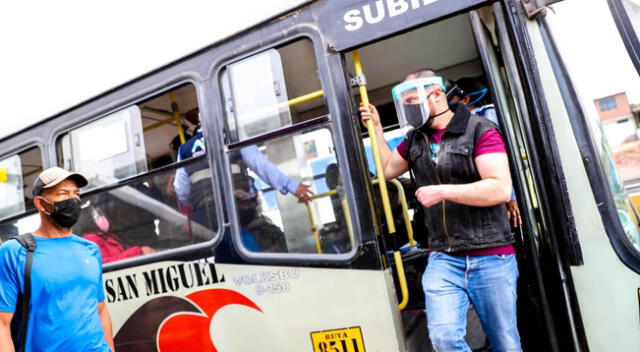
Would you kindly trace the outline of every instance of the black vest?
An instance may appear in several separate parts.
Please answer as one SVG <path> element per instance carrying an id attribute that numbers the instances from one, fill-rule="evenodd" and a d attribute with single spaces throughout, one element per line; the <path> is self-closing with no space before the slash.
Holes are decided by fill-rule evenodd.
<path id="1" fill-rule="evenodd" d="M 464 106 L 459 105 L 442 138 L 437 163 L 433 163 L 427 133 L 419 130 L 410 132 L 407 138 L 409 163 L 415 177 L 417 187 L 439 184 L 465 184 L 481 180 L 473 158 L 475 143 L 485 131 L 498 127 L 490 121 L 479 116 L 472 115 Z M 475 207 L 448 201 L 444 201 L 427 208 L 423 207 L 425 225 L 428 230 L 428 240 L 427 247 L 432 250 L 450 252 L 496 247 L 513 243 L 514 239 L 508 220 L 505 204 L 487 207 Z"/>

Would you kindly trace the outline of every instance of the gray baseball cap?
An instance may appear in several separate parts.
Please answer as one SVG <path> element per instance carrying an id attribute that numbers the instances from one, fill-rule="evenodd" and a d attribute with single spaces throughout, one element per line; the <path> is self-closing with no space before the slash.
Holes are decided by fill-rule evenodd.
<path id="1" fill-rule="evenodd" d="M 53 187 L 67 179 L 71 179 L 76 182 L 77 186 L 80 188 L 86 186 L 88 182 L 87 178 L 79 172 L 71 172 L 59 167 L 51 167 L 41 172 L 35 180 L 32 192 L 33 197 L 38 196 L 42 191 L 44 189 Z"/>

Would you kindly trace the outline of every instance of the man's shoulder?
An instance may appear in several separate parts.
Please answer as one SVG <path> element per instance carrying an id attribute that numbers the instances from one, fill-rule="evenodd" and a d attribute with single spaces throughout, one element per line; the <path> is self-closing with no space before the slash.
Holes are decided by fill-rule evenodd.
<path id="1" fill-rule="evenodd" d="M 22 246 L 17 240 L 9 240 L 5 242 L 0 246 L 0 265 L 14 265 L 19 262 L 20 255 L 22 251 L 27 251 Z"/>
<path id="2" fill-rule="evenodd" d="M 490 120 L 480 115 L 475 114 L 471 114 L 470 116 L 469 125 L 484 125 L 493 126 L 493 128 L 497 128 L 496 124 Z"/>
<path id="3" fill-rule="evenodd" d="M 99 246 L 95 243 L 87 239 L 86 239 L 74 234 L 75 235 L 72 235 L 73 240 L 81 246 L 86 248 L 90 251 L 95 252 L 99 252 Z"/>
<path id="4" fill-rule="evenodd" d="M 469 123 L 467 127 L 467 133 L 471 133 L 474 137 L 475 140 L 477 140 L 485 133 L 491 130 L 500 131 L 497 125 L 491 121 L 483 117 L 478 115 L 472 114 L 470 117 Z"/>
<path id="5" fill-rule="evenodd" d="M 13 240 L 8 240 L 1 245 L 0 246 L 0 257 L 7 255 L 14 254 L 20 252 L 23 248 L 21 244 L 16 240 L 11 239 Z"/>

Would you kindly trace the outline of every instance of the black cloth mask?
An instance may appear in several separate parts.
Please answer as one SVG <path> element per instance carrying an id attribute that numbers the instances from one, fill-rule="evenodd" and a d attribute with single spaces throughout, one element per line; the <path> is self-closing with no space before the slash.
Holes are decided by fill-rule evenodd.
<path id="1" fill-rule="evenodd" d="M 428 119 L 424 117 L 423 109 L 421 104 L 404 104 L 405 115 L 408 123 L 415 129 L 417 129 L 424 125 Z"/>
<path id="2" fill-rule="evenodd" d="M 43 201 L 44 200 L 48 203 L 53 205 L 54 209 L 49 215 L 53 220 L 58 225 L 63 228 L 71 228 L 78 220 L 80 216 L 81 212 L 81 201 L 77 198 L 72 198 L 65 200 L 57 202 L 51 202 L 42 197 Z"/>

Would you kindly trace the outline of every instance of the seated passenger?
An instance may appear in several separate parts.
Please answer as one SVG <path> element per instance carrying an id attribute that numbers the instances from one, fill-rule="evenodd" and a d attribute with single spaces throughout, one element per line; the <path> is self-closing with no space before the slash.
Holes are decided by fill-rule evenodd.
<path id="1" fill-rule="evenodd" d="M 252 251 L 263 252 L 288 252 L 285 236 L 282 230 L 271 221 L 268 217 L 263 214 L 260 206 L 261 200 L 252 177 L 238 174 L 234 176 L 234 184 L 236 188 L 234 192 L 236 200 L 242 240 L 246 248 Z"/>
<path id="2" fill-rule="evenodd" d="M 102 211 L 92 206 L 91 212 L 94 223 L 101 232 L 88 233 L 82 237 L 97 244 L 100 250 L 102 257 L 104 263 L 121 260 L 141 255 L 155 252 L 155 250 L 148 246 L 132 246 L 125 248 L 122 243 L 121 239 L 115 233 L 110 231 L 110 223 L 108 217 L 104 215 Z"/>

